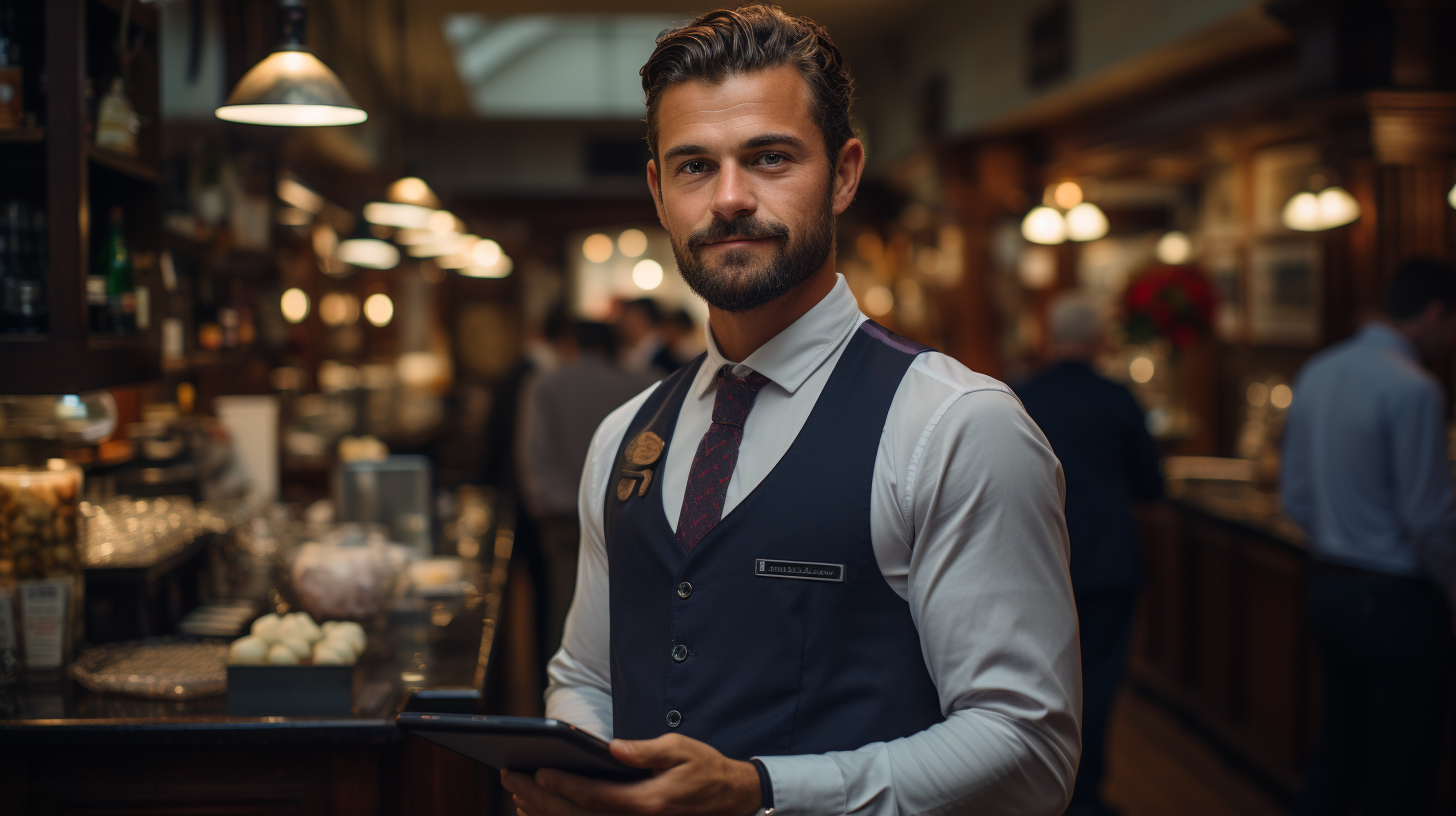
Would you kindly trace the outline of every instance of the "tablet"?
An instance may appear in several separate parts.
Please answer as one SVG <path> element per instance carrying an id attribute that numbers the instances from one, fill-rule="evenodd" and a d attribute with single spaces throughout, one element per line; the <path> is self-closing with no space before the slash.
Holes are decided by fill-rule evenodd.
<path id="1" fill-rule="evenodd" d="M 607 742 L 570 724 L 553 719 L 416 712 L 403 712 L 396 719 L 399 728 L 495 768 L 531 773 L 540 768 L 554 768 L 589 777 L 625 781 L 647 778 L 651 771 L 626 766 L 610 754 Z"/>

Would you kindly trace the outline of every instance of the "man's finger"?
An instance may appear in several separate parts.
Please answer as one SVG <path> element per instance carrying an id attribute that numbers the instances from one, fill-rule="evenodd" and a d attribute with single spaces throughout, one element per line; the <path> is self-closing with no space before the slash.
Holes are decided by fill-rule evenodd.
<path id="1" fill-rule="evenodd" d="M 518 811 L 528 813 L 532 816 L 589 816 L 588 812 L 571 801 L 557 794 L 542 788 L 528 775 L 517 772 L 510 772 L 504 776 L 503 783 L 507 790 L 513 794 L 513 800 Z"/>
<path id="2" fill-rule="evenodd" d="M 542 789 L 559 795 L 592 811 L 628 812 L 652 809 L 653 794 L 651 790 L 643 788 L 652 784 L 651 779 L 634 782 L 614 782 L 589 778 L 554 769 L 543 769 L 537 772 L 535 781 Z"/>
<path id="3" fill-rule="evenodd" d="M 676 734 L 670 734 L 648 740 L 632 740 L 614 739 L 609 746 L 613 756 L 624 763 L 633 767 L 655 770 L 667 769 L 683 763 L 692 758 L 691 746 L 694 741 Z"/>

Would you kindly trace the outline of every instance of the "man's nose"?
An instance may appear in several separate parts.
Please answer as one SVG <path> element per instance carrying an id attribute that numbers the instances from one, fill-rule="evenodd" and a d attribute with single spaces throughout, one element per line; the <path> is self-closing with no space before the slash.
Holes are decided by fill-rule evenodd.
<path id="1" fill-rule="evenodd" d="M 713 216 L 725 221 L 733 221 L 740 217 L 753 214 L 756 210 L 756 201 L 748 174 L 734 163 L 727 163 L 719 173 L 712 203 Z"/>

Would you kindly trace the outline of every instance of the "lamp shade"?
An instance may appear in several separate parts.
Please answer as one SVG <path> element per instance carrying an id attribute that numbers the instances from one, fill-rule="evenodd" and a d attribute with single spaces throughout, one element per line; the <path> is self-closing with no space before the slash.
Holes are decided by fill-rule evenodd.
<path id="1" fill-rule="evenodd" d="M 1067 237 L 1067 224 L 1061 213 L 1051 207 L 1039 206 L 1032 209 L 1023 220 L 1021 227 L 1022 234 L 1028 241 L 1045 245 L 1056 245 L 1064 242 Z"/>
<path id="2" fill-rule="evenodd" d="M 367 113 L 357 105 L 334 73 L 311 53 L 303 50 L 278 50 L 262 60 L 244 75 L 224 105 L 216 110 L 217 118 L 240 123 L 280 126 L 331 126 L 356 124 L 367 120 Z"/>

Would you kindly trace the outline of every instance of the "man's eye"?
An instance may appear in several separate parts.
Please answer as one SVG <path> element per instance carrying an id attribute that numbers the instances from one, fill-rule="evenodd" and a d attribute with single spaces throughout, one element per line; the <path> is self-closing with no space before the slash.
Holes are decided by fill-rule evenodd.
<path id="1" fill-rule="evenodd" d="M 690 174 L 698 174 L 703 172 L 707 169 L 706 162 L 699 160 L 694 160 L 686 163 L 682 166 L 683 172 Z"/>
<path id="2" fill-rule="evenodd" d="M 786 158 L 783 154 L 775 153 L 766 153 L 761 158 L 762 163 L 768 166 L 774 166 L 783 162 Z"/>

